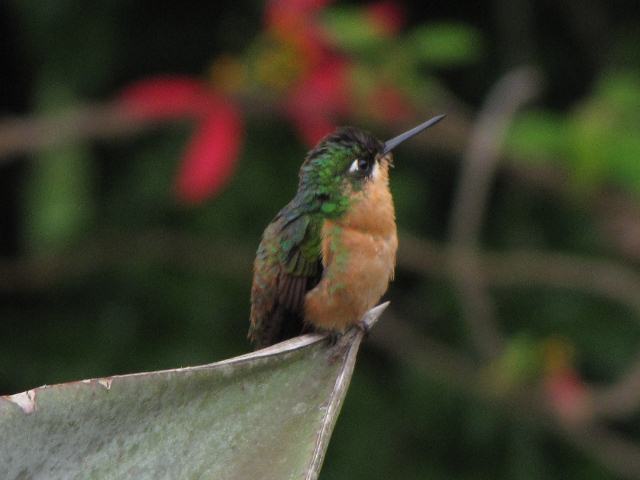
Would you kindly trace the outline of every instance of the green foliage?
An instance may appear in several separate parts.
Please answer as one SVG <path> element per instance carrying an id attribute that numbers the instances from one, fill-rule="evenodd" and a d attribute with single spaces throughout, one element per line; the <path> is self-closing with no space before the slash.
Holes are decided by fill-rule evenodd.
<path id="1" fill-rule="evenodd" d="M 374 29 L 361 8 L 353 7 L 338 7 L 325 11 L 322 18 L 323 23 L 332 41 L 341 48 L 349 52 L 364 54 L 374 54 L 384 48 L 386 43 L 388 47 L 389 41 L 383 37 Z"/>
<path id="2" fill-rule="evenodd" d="M 478 31 L 467 25 L 459 23 L 435 23 L 419 26 L 401 35 L 400 40 L 381 35 L 370 23 L 362 9 L 353 7 L 335 7 L 323 13 L 323 23 L 332 41 L 343 50 L 359 55 L 383 57 L 400 54 L 405 56 L 412 62 L 422 63 L 434 68 L 462 66 L 480 59 L 483 52 L 482 37 Z"/>
<path id="3" fill-rule="evenodd" d="M 25 228 L 29 249 L 38 254 L 58 252 L 70 243 L 78 239 L 82 231 L 86 230 L 93 216 L 92 188 L 94 179 L 92 173 L 92 160 L 88 147 L 83 145 L 69 145 L 38 154 L 31 166 L 32 170 L 25 193 Z M 39 110 L 48 115 L 63 110 L 64 106 L 73 104 L 73 95 L 64 86 L 42 82 L 38 93 L 40 106 Z"/>
<path id="4" fill-rule="evenodd" d="M 481 34 L 475 29 L 462 23 L 446 22 L 423 24 L 394 36 L 389 34 L 381 35 L 361 8 L 337 6 L 322 13 L 323 25 L 334 45 L 351 56 L 356 61 L 352 67 L 352 86 L 353 96 L 358 99 L 357 103 L 365 105 L 370 101 L 370 93 L 382 85 L 394 85 L 417 106 L 431 106 L 446 89 L 434 75 L 435 71 L 448 68 L 460 68 L 477 62 L 486 54 Z M 371 118 L 363 117 L 362 122 L 371 122 Z"/>
<path id="5" fill-rule="evenodd" d="M 543 362 L 539 344 L 536 340 L 525 334 L 520 334 L 509 339 L 508 343 L 505 347 L 500 357 L 493 362 L 488 368 L 487 372 L 488 380 L 497 394 L 503 394 L 510 390 L 532 382 L 541 375 L 541 370 Z"/>
<path id="6" fill-rule="evenodd" d="M 471 27 L 463 24 L 451 23 L 443 23 L 420 26 L 409 34 L 409 43 L 412 52 L 416 59 L 432 67 L 453 67 L 465 65 L 480 59 L 483 51 L 481 35 Z"/>
<path id="7" fill-rule="evenodd" d="M 29 247 L 33 253 L 52 253 L 59 251 L 71 242 L 79 238 L 81 232 L 85 230 L 91 217 L 91 202 L 88 185 L 91 181 L 90 164 L 87 160 L 86 150 L 79 147 L 66 147 L 59 150 L 42 154 L 34 165 L 30 183 L 27 190 L 29 198 L 25 199 L 27 210 L 24 217 L 28 219 L 27 230 Z"/>
<path id="8" fill-rule="evenodd" d="M 530 162 L 546 162 L 563 167 L 568 173 L 575 192 L 590 193 L 610 182 L 634 194 L 640 194 L 640 164 L 637 160 L 640 156 L 640 137 L 636 134 L 640 122 L 640 76 L 634 71 L 618 72 L 604 72 L 594 88 L 592 95 L 581 103 L 572 111 L 564 115 L 547 112 L 531 112 L 522 115 L 512 129 L 508 146 L 515 156 Z"/>
<path id="9" fill-rule="evenodd" d="M 509 146 L 514 153 L 527 157 L 530 161 L 549 162 L 564 150 L 567 134 L 563 116 L 546 111 L 533 110 L 521 115 L 511 128 Z"/>

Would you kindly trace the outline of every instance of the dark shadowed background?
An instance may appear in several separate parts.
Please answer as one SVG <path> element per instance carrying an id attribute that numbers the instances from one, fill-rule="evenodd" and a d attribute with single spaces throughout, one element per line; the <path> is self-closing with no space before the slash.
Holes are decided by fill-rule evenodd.
<path id="1" fill-rule="evenodd" d="M 636 1 L 528 0 L 481 2 L 339 2 L 304 0 L 186 2 L 109 0 L 100 2 L 16 0 L 0 3 L 0 337 L 0 395 L 77 379 L 207 363 L 246 352 L 252 259 L 263 228 L 296 191 L 297 169 L 309 147 L 336 124 L 357 124 L 386 139 L 435 114 L 448 113 L 444 122 L 398 149 L 391 181 L 401 233 L 396 279 L 386 296 L 392 305 L 365 345 L 325 463 L 322 479 L 447 479 L 640 478 L 640 134 L 640 9 Z"/>

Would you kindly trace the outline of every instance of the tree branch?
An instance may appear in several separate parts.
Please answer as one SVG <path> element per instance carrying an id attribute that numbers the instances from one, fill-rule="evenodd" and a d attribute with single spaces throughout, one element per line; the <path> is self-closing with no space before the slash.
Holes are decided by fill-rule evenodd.
<path id="1" fill-rule="evenodd" d="M 161 262 L 194 271 L 213 272 L 228 276 L 249 275 L 255 251 L 252 246 L 240 244 L 230 239 L 205 238 L 174 231 L 156 230 L 135 234 L 112 232 L 102 232 L 93 239 L 64 253 L 53 255 L 13 260 L 0 260 L 0 291 L 15 291 L 41 289 L 46 288 L 64 279 L 82 276 L 100 269 L 129 265 L 136 262 Z"/>
<path id="2" fill-rule="evenodd" d="M 0 121 L 0 164 L 10 162 L 13 155 L 33 153 L 44 149 L 62 145 L 75 141 L 87 139 L 113 138 L 130 136 L 152 126 L 158 122 L 132 116 L 123 109 L 107 104 L 73 108 L 61 113 L 44 116 L 17 118 L 5 118 Z"/>
<path id="3" fill-rule="evenodd" d="M 496 84 L 490 93 L 472 131 L 470 143 L 464 155 L 459 185 L 455 196 L 450 228 L 450 236 L 455 255 L 451 256 L 450 261 L 460 295 L 463 314 L 477 350 L 486 358 L 496 357 L 502 348 L 502 341 L 497 327 L 494 322 L 494 307 L 490 298 L 485 291 L 482 271 L 479 267 L 478 254 L 480 231 L 487 205 L 489 193 L 500 157 L 500 151 L 509 125 L 516 111 L 524 104 L 530 101 L 538 93 L 540 81 L 538 73 L 530 67 L 523 67 L 508 73 Z"/>

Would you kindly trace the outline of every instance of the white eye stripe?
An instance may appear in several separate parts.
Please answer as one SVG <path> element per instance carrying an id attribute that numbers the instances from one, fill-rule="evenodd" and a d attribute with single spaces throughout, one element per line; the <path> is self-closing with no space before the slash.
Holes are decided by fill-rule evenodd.
<path id="1" fill-rule="evenodd" d="M 378 177 L 380 172 L 378 162 L 375 162 L 373 168 L 371 175 L 371 176 L 375 181 Z"/>
<path id="2" fill-rule="evenodd" d="M 349 172 L 352 173 L 359 171 L 359 169 L 358 165 L 359 159 L 355 159 L 349 168 Z"/>

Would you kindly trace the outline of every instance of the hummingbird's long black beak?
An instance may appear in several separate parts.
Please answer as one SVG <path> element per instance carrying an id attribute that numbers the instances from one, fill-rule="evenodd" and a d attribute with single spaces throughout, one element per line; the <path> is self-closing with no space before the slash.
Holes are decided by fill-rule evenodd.
<path id="1" fill-rule="evenodd" d="M 443 119 L 446 115 L 442 114 L 432 118 L 413 128 L 385 142 L 383 151 L 382 153 L 383 155 L 391 151 L 400 144 L 426 129 L 434 125 Z"/>

